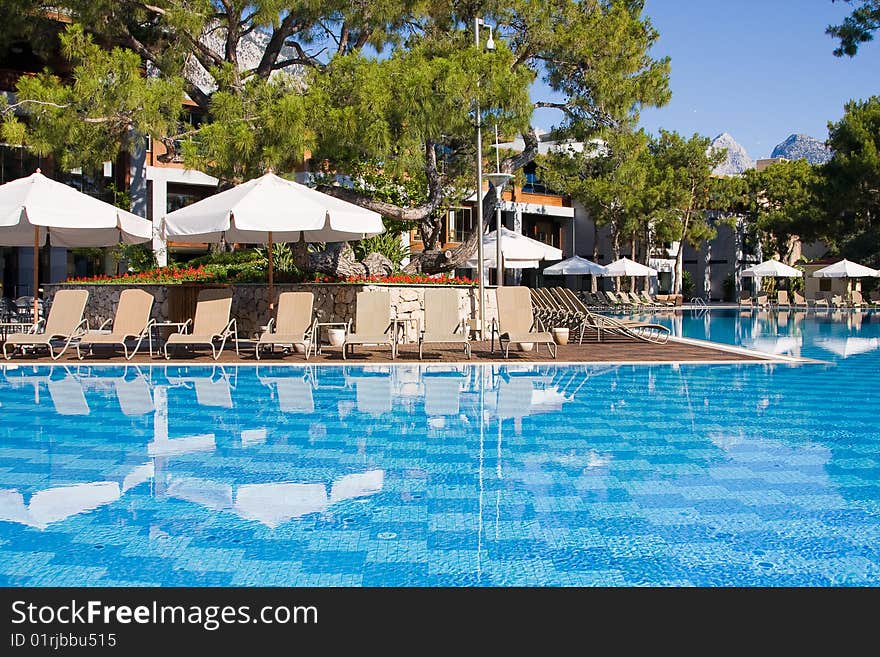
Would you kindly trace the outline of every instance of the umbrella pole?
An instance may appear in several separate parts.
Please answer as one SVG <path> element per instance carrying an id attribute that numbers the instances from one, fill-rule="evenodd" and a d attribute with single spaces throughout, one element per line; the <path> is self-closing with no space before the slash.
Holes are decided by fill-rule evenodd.
<path id="1" fill-rule="evenodd" d="M 274 310 L 274 276 L 273 253 L 273 232 L 269 230 L 268 235 L 268 277 L 269 299 L 269 305 L 270 317 Z"/>
<path id="2" fill-rule="evenodd" d="M 33 268 L 33 320 L 35 324 L 39 321 L 38 279 L 39 255 L 39 227 L 35 225 L 34 230 L 33 259 L 34 259 Z"/>

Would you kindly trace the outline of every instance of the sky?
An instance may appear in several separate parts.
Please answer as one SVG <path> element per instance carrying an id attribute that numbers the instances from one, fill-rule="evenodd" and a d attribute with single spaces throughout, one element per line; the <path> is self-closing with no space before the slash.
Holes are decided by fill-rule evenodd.
<path id="1" fill-rule="evenodd" d="M 689 136 L 696 132 L 711 138 L 728 131 L 754 158 L 769 157 L 773 148 L 793 133 L 804 133 L 822 140 L 827 139 L 827 122 L 841 119 L 845 102 L 880 94 L 880 38 L 862 46 L 855 58 L 837 58 L 831 53 L 838 42 L 824 33 L 827 25 L 839 23 L 851 10 L 850 4 L 828 0 L 646 0 L 645 13 L 661 35 L 651 55 L 671 57 L 671 101 L 662 108 L 644 109 L 640 124 L 652 133 L 663 127 Z M 555 111 L 536 112 L 535 125 L 548 130 L 559 117 Z M 542 82 L 533 89 L 533 98 L 547 91 Z"/>

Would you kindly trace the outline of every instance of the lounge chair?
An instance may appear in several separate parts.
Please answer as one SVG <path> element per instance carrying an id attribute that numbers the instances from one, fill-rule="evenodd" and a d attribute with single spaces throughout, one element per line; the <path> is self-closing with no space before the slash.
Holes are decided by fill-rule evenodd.
<path id="1" fill-rule="evenodd" d="M 274 390 L 280 412 L 285 413 L 314 413 L 313 385 L 308 370 L 305 374 L 300 370 L 290 370 L 292 368 L 276 369 L 271 372 L 274 376 L 262 376 L 258 365 L 256 374 L 259 381 L 264 385 Z"/>
<path id="2" fill-rule="evenodd" d="M 457 289 L 446 288 L 439 289 L 426 289 L 424 297 L 424 312 L 425 324 L 418 341 L 419 351 L 419 359 L 423 359 L 423 347 L 424 343 L 439 344 L 454 344 L 463 345 L 465 354 L 470 358 L 471 350 L 466 327 L 459 314 L 459 305 L 460 295 Z"/>
<path id="3" fill-rule="evenodd" d="M 830 307 L 828 300 L 823 293 L 820 292 L 812 299 L 814 308 L 818 309 L 817 308 L 821 306 L 827 309 Z"/>
<path id="4" fill-rule="evenodd" d="M 390 347 L 392 359 L 396 358 L 396 348 L 395 333 L 391 318 L 391 309 L 390 294 L 384 290 L 358 292 L 356 300 L 356 332 L 351 333 L 351 320 L 349 320 L 345 338 L 342 348 L 343 359 L 347 358 L 347 353 L 350 348 L 356 345 L 381 345 L 386 344 Z"/>
<path id="5" fill-rule="evenodd" d="M 765 293 L 761 293 L 756 296 L 755 306 L 761 308 L 769 308 L 770 306 L 769 295 Z"/>
<path id="6" fill-rule="evenodd" d="M 807 307 L 808 305 L 806 298 L 797 291 L 793 291 L 792 294 L 794 305 L 798 307 Z"/>
<path id="7" fill-rule="evenodd" d="M 103 332 L 112 320 L 106 320 L 97 331 L 87 331 L 80 339 L 76 346 L 78 359 L 83 359 L 82 347 L 87 344 L 91 355 L 94 345 L 122 346 L 126 359 L 130 360 L 136 354 L 145 338 L 147 338 L 151 358 L 153 353 L 152 344 L 152 326 L 154 322 L 150 317 L 155 298 L 146 291 L 135 289 L 126 289 L 121 292 L 117 306 L 115 317 L 112 321 L 112 329 L 108 332 Z M 130 340 L 136 340 L 136 344 L 130 354 L 127 343 Z"/>
<path id="8" fill-rule="evenodd" d="M 236 354 L 239 355 L 238 333 L 236 319 L 230 319 L 232 299 L 232 291 L 228 289 L 201 290 L 198 297 L 194 318 L 192 322 L 193 329 L 191 334 L 185 332 L 191 320 L 188 320 L 182 332 L 170 335 L 164 346 L 164 355 L 166 359 L 170 358 L 168 346 L 186 346 L 207 345 L 211 347 L 213 359 L 217 360 L 222 353 L 228 338 L 234 338 Z M 220 343 L 219 350 L 215 344 L 218 340 Z"/>
<path id="9" fill-rule="evenodd" d="M 851 306 L 855 308 L 861 308 L 866 305 L 864 298 L 860 291 L 854 290 L 851 294 Z"/>
<path id="10" fill-rule="evenodd" d="M 31 332 L 10 334 L 3 345 L 3 357 L 9 360 L 17 348 L 21 353 L 27 347 L 46 347 L 54 361 L 60 358 L 75 339 L 81 336 L 87 326 L 87 322 L 83 317 L 89 294 L 88 290 L 60 290 L 55 294 L 43 332 L 38 332 L 44 320 L 40 319 L 32 328 Z M 52 344 L 52 340 L 63 340 L 64 344 L 60 352 L 56 354 Z M 6 350 L 12 346 L 12 354 Z"/>
<path id="11" fill-rule="evenodd" d="M 739 306 L 745 306 L 750 307 L 753 305 L 753 301 L 749 292 L 745 290 L 741 290 L 739 300 L 738 302 Z"/>
<path id="12" fill-rule="evenodd" d="M 496 290 L 497 312 L 499 317 L 493 318 L 492 337 L 492 350 L 494 350 L 494 337 L 497 332 L 499 339 L 499 346 L 504 349 L 505 358 L 509 357 L 509 351 L 511 343 L 522 344 L 546 344 L 549 352 L 555 359 L 557 352 L 555 341 L 551 334 L 545 331 L 539 320 L 535 319 L 532 307 L 530 291 L 525 287 L 501 287 Z"/>
<path id="13" fill-rule="evenodd" d="M 308 360 L 310 347 L 316 349 L 315 340 L 315 324 L 317 320 L 313 320 L 313 307 L 314 295 L 310 292 L 284 292 L 279 295 L 276 318 L 271 318 L 267 329 L 259 338 L 255 346 L 255 359 L 260 360 L 261 349 L 268 346 L 272 352 L 276 345 L 301 345 L 304 350 L 306 360 Z"/>
<path id="14" fill-rule="evenodd" d="M 791 303 L 788 295 L 788 291 L 784 290 L 777 290 L 777 307 L 785 306 L 785 307 L 791 308 Z"/>

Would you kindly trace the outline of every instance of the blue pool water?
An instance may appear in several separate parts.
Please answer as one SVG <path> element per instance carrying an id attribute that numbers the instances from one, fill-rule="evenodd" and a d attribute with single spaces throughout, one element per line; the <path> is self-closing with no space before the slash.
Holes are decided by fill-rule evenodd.
<path id="1" fill-rule="evenodd" d="M 659 316 L 681 334 L 799 354 L 825 362 L 811 365 L 611 366 L 404 366 L 388 367 L 5 367 L 0 375 L 0 585 L 157 585 L 378 586 L 401 585 L 877 585 L 880 581 L 880 314 L 713 313 Z"/>

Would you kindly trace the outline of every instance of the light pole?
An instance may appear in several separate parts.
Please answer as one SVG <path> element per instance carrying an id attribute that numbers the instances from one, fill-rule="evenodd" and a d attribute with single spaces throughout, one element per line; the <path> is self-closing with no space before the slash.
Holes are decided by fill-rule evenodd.
<path id="1" fill-rule="evenodd" d="M 479 295 L 478 316 L 480 339 L 484 339 L 485 325 L 485 315 L 484 311 L 485 293 L 484 266 L 483 240 L 482 181 L 482 158 L 481 115 L 478 97 L 475 101 L 476 135 L 476 224 L 479 235 L 477 248 L 478 272 L 478 291 Z M 495 47 L 491 28 L 480 17 L 474 17 L 474 26 L 475 44 L 478 50 L 480 46 L 480 27 L 486 27 L 489 31 L 489 38 L 486 44 L 487 51 L 493 51 Z"/>
<path id="2" fill-rule="evenodd" d="M 503 286 L 503 276 L 504 270 L 501 240 L 502 228 L 502 192 L 504 187 L 514 176 L 511 174 L 498 172 L 487 174 L 486 177 L 494 187 L 496 195 L 496 285 L 499 287 Z"/>

